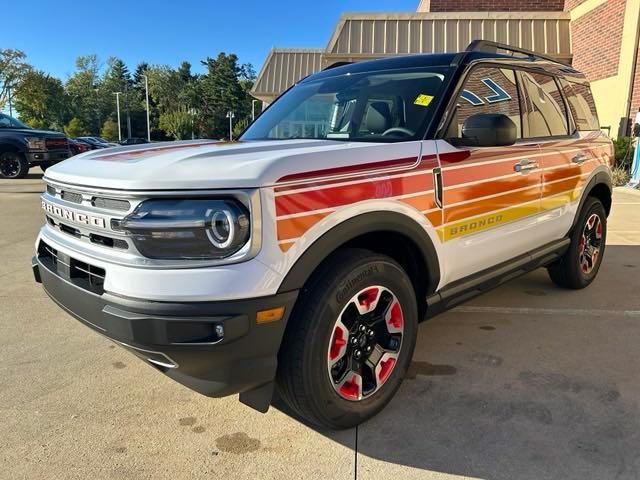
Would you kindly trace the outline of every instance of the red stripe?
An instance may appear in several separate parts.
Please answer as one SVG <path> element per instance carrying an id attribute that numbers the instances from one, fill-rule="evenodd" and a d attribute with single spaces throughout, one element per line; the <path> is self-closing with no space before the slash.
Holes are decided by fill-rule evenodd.
<path id="1" fill-rule="evenodd" d="M 355 165 L 351 165 L 326 169 L 303 172 L 287 175 L 279 179 L 277 182 L 286 182 L 337 175 L 357 173 L 366 173 L 367 171 L 385 168 L 408 166 L 415 164 L 418 159 L 417 157 L 404 158 L 377 162 Z"/>
<path id="2" fill-rule="evenodd" d="M 276 214 L 279 216 L 336 207 L 370 199 L 385 198 L 429 190 L 433 188 L 433 178 L 429 171 L 424 173 L 405 177 L 398 177 L 389 179 L 338 186 L 298 193 L 289 194 L 276 197 Z"/>

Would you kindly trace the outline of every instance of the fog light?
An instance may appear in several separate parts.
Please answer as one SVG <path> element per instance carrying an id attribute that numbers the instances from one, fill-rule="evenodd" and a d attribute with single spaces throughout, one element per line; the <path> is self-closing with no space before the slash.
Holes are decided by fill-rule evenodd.
<path id="1" fill-rule="evenodd" d="M 274 308 L 257 312 L 256 319 L 256 323 L 260 324 L 273 322 L 281 320 L 283 316 L 285 311 L 285 307 L 278 307 Z"/>
<path id="2" fill-rule="evenodd" d="M 218 338 L 221 339 L 224 337 L 224 326 L 220 324 L 219 324 L 215 326 L 215 332 Z"/>

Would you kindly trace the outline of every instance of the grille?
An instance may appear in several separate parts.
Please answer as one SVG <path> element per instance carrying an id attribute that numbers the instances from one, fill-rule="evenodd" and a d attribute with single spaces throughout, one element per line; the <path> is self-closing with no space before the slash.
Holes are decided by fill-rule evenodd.
<path id="1" fill-rule="evenodd" d="M 52 196 L 54 196 L 56 195 L 56 191 L 55 188 L 50 185 L 47 185 L 47 193 Z"/>
<path id="2" fill-rule="evenodd" d="M 68 142 L 66 138 L 65 137 L 62 137 L 58 138 L 47 138 L 45 141 L 46 148 L 49 150 L 66 149 L 68 149 Z"/>
<path id="3" fill-rule="evenodd" d="M 70 202 L 79 204 L 82 203 L 82 195 L 76 192 L 62 191 L 61 196 L 62 199 Z"/>
<path id="4" fill-rule="evenodd" d="M 104 283 L 106 274 L 104 269 L 82 262 L 58 251 L 41 240 L 38 249 L 38 259 L 40 263 L 53 273 L 79 287 L 83 289 L 99 295 L 104 294 Z"/>
<path id="5" fill-rule="evenodd" d="M 129 201 L 125 200 L 116 199 L 101 197 L 94 197 L 92 201 L 92 206 L 99 208 L 122 211 L 128 211 L 131 205 Z"/>

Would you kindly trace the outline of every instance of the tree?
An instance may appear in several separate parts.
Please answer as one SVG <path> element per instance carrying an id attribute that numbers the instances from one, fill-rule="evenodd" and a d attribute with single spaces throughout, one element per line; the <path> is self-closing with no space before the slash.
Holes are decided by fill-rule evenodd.
<path id="1" fill-rule="evenodd" d="M 68 109 L 63 86 L 61 81 L 39 70 L 30 70 L 24 74 L 15 89 L 15 105 L 21 119 L 34 128 L 61 130 L 68 119 Z"/>
<path id="2" fill-rule="evenodd" d="M 179 140 L 189 138 L 191 135 L 193 123 L 193 116 L 184 109 L 165 113 L 160 116 L 160 128 L 164 129 L 170 137 Z"/>
<path id="3" fill-rule="evenodd" d="M 247 73 L 238 63 L 238 59 L 235 54 L 227 55 L 222 51 L 216 58 L 209 57 L 201 63 L 207 67 L 207 73 L 203 76 L 202 81 L 200 120 L 206 131 L 212 137 L 223 137 L 228 135 L 228 121 L 226 117 L 229 110 L 233 111 L 237 122 L 248 116 L 250 109 L 250 102 L 247 91 L 240 82 Z"/>
<path id="4" fill-rule="evenodd" d="M 76 71 L 69 79 L 66 84 L 65 88 L 69 98 L 72 113 L 82 124 L 86 128 L 93 134 L 98 134 L 102 124 L 102 109 L 100 106 L 100 85 L 98 60 L 96 55 L 80 56 L 76 61 Z"/>
<path id="5" fill-rule="evenodd" d="M 6 48 L 8 49 L 0 49 L 0 110 L 5 106 L 9 99 L 10 91 L 17 85 L 20 80 L 31 68 L 25 61 L 26 56 L 24 52 L 18 50 Z"/>
<path id="6" fill-rule="evenodd" d="M 89 132 L 80 119 L 74 116 L 64 129 L 65 134 L 69 137 L 75 137 L 84 136 L 89 134 Z"/>
<path id="7" fill-rule="evenodd" d="M 101 137 L 111 141 L 115 141 L 119 140 L 119 130 L 117 122 L 110 119 L 105 121 L 101 130 Z"/>

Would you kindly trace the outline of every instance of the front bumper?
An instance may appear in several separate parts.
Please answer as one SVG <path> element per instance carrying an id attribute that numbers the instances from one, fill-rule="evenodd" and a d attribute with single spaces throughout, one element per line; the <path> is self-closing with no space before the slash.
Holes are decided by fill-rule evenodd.
<path id="1" fill-rule="evenodd" d="M 60 260 L 55 266 L 36 255 L 32 261 L 36 281 L 41 282 L 47 294 L 61 307 L 85 325 L 113 340 L 174 380 L 204 395 L 216 397 L 251 391 L 272 382 L 277 369 L 277 355 L 288 317 L 297 297 L 297 291 L 253 299 L 216 302 L 189 302 L 175 303 L 150 301 L 120 297 L 106 292 L 98 294 L 76 285 L 67 265 Z M 285 307 L 284 317 L 277 321 L 259 324 L 255 321 L 257 312 L 278 307 Z M 221 326 L 225 333 L 219 336 Z"/>
<path id="2" fill-rule="evenodd" d="M 58 162 L 64 160 L 68 158 L 72 155 L 70 150 L 52 150 L 48 151 L 29 151 L 25 154 L 27 159 L 30 164 L 37 164 L 45 162 Z"/>

